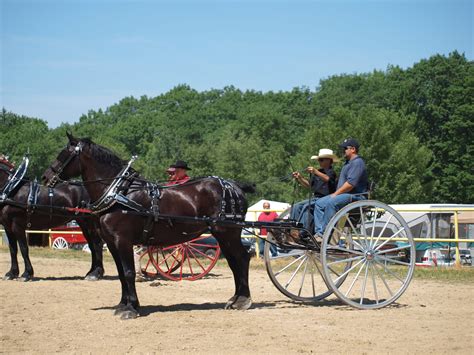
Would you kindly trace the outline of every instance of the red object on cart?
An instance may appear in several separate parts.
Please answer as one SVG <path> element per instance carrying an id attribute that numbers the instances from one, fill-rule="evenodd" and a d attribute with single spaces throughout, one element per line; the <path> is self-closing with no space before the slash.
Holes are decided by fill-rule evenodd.
<path id="1" fill-rule="evenodd" d="M 59 227 L 52 228 L 51 230 L 60 232 L 62 233 L 51 233 L 51 244 L 54 249 L 67 249 L 71 247 L 82 247 L 87 244 L 87 241 L 83 235 L 80 226 L 74 221 L 70 221 L 67 225 Z M 70 233 L 74 231 L 76 233 Z"/>

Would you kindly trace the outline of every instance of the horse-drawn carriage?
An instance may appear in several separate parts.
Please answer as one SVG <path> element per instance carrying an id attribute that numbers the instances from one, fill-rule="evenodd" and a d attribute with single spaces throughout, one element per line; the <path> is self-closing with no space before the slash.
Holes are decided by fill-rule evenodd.
<path id="1" fill-rule="evenodd" d="M 87 139 L 78 139 L 69 135 L 69 143 L 44 175 L 43 180 L 50 185 L 80 175 L 93 203 L 90 207 L 99 220 L 100 232 L 115 260 L 122 285 L 122 297 L 116 312 L 123 318 L 137 317 L 139 305 L 134 283 L 133 262 L 133 244 L 142 244 L 152 247 L 147 256 L 152 264 L 166 265 L 167 271 L 179 268 L 190 262 L 190 258 L 180 258 L 176 255 L 192 255 L 188 248 L 177 251 L 175 245 L 183 245 L 205 233 L 211 233 L 218 241 L 221 249 L 234 275 L 235 293 L 226 304 L 226 308 L 248 309 L 251 305 L 248 277 L 249 255 L 240 241 L 241 229 L 266 228 L 269 232 L 264 250 L 264 259 L 270 279 L 283 294 L 297 301 L 319 301 L 333 293 L 344 303 L 360 309 L 380 308 L 391 304 L 401 296 L 411 281 L 415 263 L 415 245 L 408 225 L 394 209 L 378 201 L 362 200 L 350 204 L 338 211 L 330 221 L 321 239 L 312 236 L 308 239 L 293 238 L 294 232 L 310 232 L 297 222 L 286 220 L 270 222 L 244 222 L 247 205 L 244 194 L 246 188 L 238 183 L 215 177 L 197 179 L 183 185 L 164 188 L 141 178 L 131 167 L 133 159 L 127 165 L 108 150 Z M 276 257 L 271 256 L 270 247 L 273 243 L 280 251 Z"/>

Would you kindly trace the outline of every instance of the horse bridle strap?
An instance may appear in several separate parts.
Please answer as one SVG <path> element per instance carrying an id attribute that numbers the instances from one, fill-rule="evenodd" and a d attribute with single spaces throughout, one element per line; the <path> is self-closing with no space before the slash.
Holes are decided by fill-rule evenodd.
<path id="1" fill-rule="evenodd" d="M 61 164 L 57 169 L 54 162 L 50 167 L 54 174 L 50 180 L 47 186 L 49 187 L 53 187 L 61 180 L 59 176 L 70 162 L 71 162 L 74 157 L 79 155 L 81 153 L 82 149 L 82 142 L 78 142 L 78 143 L 71 152 L 71 153 L 68 157 L 64 162 L 61 162 Z"/>

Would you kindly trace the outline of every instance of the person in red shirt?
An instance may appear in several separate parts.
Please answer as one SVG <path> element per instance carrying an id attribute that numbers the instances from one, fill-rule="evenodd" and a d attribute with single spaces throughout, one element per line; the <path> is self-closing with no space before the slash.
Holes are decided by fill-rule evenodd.
<path id="1" fill-rule="evenodd" d="M 258 220 L 260 222 L 271 222 L 275 220 L 278 216 L 278 214 L 277 213 L 273 211 L 269 211 L 270 209 L 270 203 L 266 201 L 263 204 L 263 209 L 268 211 L 264 211 L 259 215 Z M 263 252 L 265 243 L 263 239 L 259 239 L 259 251 L 260 257 L 263 257 Z M 272 256 L 277 256 L 277 250 L 276 246 L 272 245 L 271 245 L 270 249 Z M 260 236 L 266 238 L 267 234 L 267 232 L 266 228 L 261 228 L 260 231 Z"/>
<path id="2" fill-rule="evenodd" d="M 170 185 L 181 184 L 186 182 L 191 178 L 187 175 L 187 171 L 192 169 L 188 167 L 187 163 L 181 160 L 177 160 L 175 164 L 171 165 L 167 170 L 167 172 L 169 175 L 168 183 L 165 185 Z M 174 173 L 173 171 L 172 169 L 174 169 Z"/>

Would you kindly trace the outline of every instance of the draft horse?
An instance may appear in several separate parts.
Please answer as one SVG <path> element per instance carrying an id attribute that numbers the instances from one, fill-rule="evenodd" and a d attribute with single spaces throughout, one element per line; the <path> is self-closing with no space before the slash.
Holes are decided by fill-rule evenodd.
<path id="1" fill-rule="evenodd" d="M 18 244 L 24 260 L 25 269 L 20 278 L 21 281 L 29 281 L 34 277 L 34 271 L 29 256 L 29 252 L 25 229 L 36 229 L 41 230 L 63 225 L 72 220 L 76 220 L 81 228 L 91 250 L 92 262 L 90 269 L 85 276 L 85 280 L 97 280 L 103 277 L 104 271 L 102 256 L 102 247 L 103 243 L 98 233 L 98 223 L 91 218 L 82 218 L 65 209 L 57 210 L 57 206 L 73 208 L 80 206 L 82 201 L 88 201 L 89 197 L 84 187 L 65 184 L 59 184 L 53 190 L 43 186 L 37 186 L 35 205 L 31 205 L 28 200 L 34 183 L 28 179 L 22 179 L 14 189 L 5 198 L 0 200 L 0 222 L 4 227 L 8 237 L 11 260 L 10 270 L 5 274 L 4 279 L 9 280 L 19 278 L 19 267 L 17 258 Z M 14 165 L 6 159 L 0 159 L 0 194 L 1 196 L 9 180 L 15 173 Z"/>
<path id="2" fill-rule="evenodd" d="M 82 177 L 84 185 L 93 201 L 92 208 L 99 217 L 101 235 L 108 247 L 115 261 L 121 284 L 122 294 L 114 313 L 124 319 L 136 318 L 139 314 L 139 303 L 135 286 L 135 271 L 133 259 L 133 244 L 155 245 L 163 247 L 186 242 L 206 232 L 210 232 L 217 240 L 234 276 L 235 292 L 226 304 L 225 309 L 248 309 L 251 305 L 248 277 L 250 256 L 241 242 L 241 228 L 234 225 L 211 224 L 203 222 L 203 217 L 219 219 L 227 212 L 238 211 L 235 220 L 243 221 L 248 207 L 244 192 L 250 192 L 251 187 L 214 177 L 196 179 L 179 186 L 165 187 L 153 184 L 143 179 L 123 161 L 108 149 L 97 144 L 86 138 L 76 138 L 68 133 L 69 143 L 59 154 L 56 160 L 45 172 L 42 178 L 45 183 L 55 179 L 68 179 L 78 176 Z M 152 215 L 145 211 L 153 211 Z"/>

